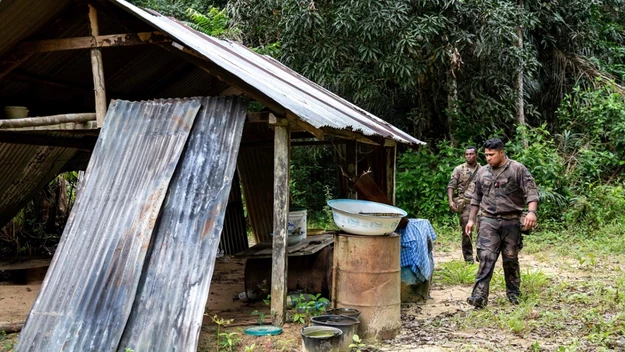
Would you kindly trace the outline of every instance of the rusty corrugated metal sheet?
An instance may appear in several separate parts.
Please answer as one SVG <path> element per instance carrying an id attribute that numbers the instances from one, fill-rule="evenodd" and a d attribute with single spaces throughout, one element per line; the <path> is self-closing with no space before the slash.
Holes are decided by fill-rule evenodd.
<path id="1" fill-rule="evenodd" d="M 41 190 L 56 177 L 63 167 L 76 153 L 77 149 L 45 146 L 0 143 L 0 227 L 12 219 L 35 194 Z"/>
<path id="2" fill-rule="evenodd" d="M 173 19 L 145 11 L 123 0 L 111 0 L 174 38 L 184 45 L 196 51 L 212 62 L 241 79 L 316 128 L 327 127 L 357 131 L 365 135 L 379 136 L 410 145 L 419 145 L 424 143 L 377 117 L 339 97 L 267 56 L 260 55 L 237 43 L 222 40 L 202 34 Z"/>
<path id="3" fill-rule="evenodd" d="M 155 233 L 149 257 L 131 314 L 125 329 L 119 351 L 129 348 L 135 351 L 194 351 L 197 346 L 205 306 L 208 296 L 212 274 L 231 186 L 248 103 L 232 97 L 202 98 L 202 108 L 191 133 L 187 147 L 172 183 L 158 223 L 158 229 Z"/>
<path id="4" fill-rule="evenodd" d="M 235 254 L 249 248 L 244 210 L 239 177 L 237 172 L 235 172 L 228 202 L 221 239 L 219 246 L 222 251 L 227 255 Z"/>
<path id="5" fill-rule="evenodd" d="M 117 349 L 135 296 L 149 243 L 166 192 L 200 105 L 199 100 L 175 101 L 135 102 L 114 101 L 109 108 L 106 119 L 85 175 L 84 184 L 70 215 L 57 251 L 18 342 L 17 351 L 113 351 Z"/>
<path id="6" fill-rule="evenodd" d="M 241 148 L 238 163 L 238 169 L 249 219 L 250 225 L 253 231 L 256 243 L 268 240 L 273 229 L 273 182 L 274 170 L 273 166 L 274 162 L 273 148 Z"/>

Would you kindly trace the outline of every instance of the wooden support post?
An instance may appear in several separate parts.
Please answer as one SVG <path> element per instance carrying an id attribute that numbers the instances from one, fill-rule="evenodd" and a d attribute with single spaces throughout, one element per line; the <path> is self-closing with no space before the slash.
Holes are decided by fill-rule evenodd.
<path id="1" fill-rule="evenodd" d="M 104 77 L 102 55 L 101 49 L 95 48 L 91 50 L 91 60 L 93 77 L 94 83 L 96 116 L 98 127 L 102 127 L 103 122 L 106 114 L 107 104 Z M 97 12 L 93 5 L 89 5 L 89 15 L 91 34 L 95 39 L 99 34 L 99 30 L 97 16 Z"/>
<path id="2" fill-rule="evenodd" d="M 287 234 L 289 203 L 289 175 L 290 153 L 290 131 L 287 119 L 276 118 L 273 114 L 269 116 L 269 123 L 275 127 L 274 151 L 274 195 L 273 246 L 272 255 L 273 259 L 271 289 L 271 310 L 272 322 L 274 326 L 281 326 L 285 323 L 286 313 L 287 281 Z"/>

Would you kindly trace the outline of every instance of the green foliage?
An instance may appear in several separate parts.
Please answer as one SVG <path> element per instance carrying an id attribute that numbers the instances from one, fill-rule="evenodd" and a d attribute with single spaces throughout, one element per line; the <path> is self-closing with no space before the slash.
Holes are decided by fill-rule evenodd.
<path id="1" fill-rule="evenodd" d="M 398 155 L 396 182 L 396 197 L 398 206 L 409 213 L 409 217 L 430 218 L 437 218 L 449 215 L 446 188 L 454 167 L 464 162 L 462 158 L 464 150 L 452 146 L 447 142 L 440 142 L 436 151 L 425 146 L 416 151 L 411 150 Z"/>
<path id="2" fill-rule="evenodd" d="M 225 351 L 232 352 L 236 346 L 240 341 L 240 334 L 237 332 L 223 332 L 222 330 L 233 322 L 233 319 L 224 319 L 214 315 L 211 320 L 217 325 L 216 334 L 216 351 Z"/>
<path id="3" fill-rule="evenodd" d="M 435 281 L 450 285 L 470 285 L 474 283 L 475 277 L 477 272 L 478 266 L 465 263 L 464 261 L 455 260 L 443 263 L 436 266 L 434 276 L 435 274 Z"/>
<path id="4" fill-rule="evenodd" d="M 304 207 L 308 210 L 308 220 L 309 224 L 319 223 L 326 224 L 333 223 L 326 210 L 326 204 L 327 200 L 335 198 L 335 195 L 338 183 L 337 174 L 334 157 L 334 149 L 330 146 L 300 146 L 291 148 L 290 183 L 290 196 L 291 204 Z"/>
<path id="5" fill-rule="evenodd" d="M 312 317 L 321 315 L 322 313 L 326 311 L 326 307 L 329 306 L 330 301 L 326 298 L 321 297 L 321 294 L 311 295 L 313 294 L 300 294 L 299 298 L 294 298 L 295 308 L 295 312 L 293 315 L 293 322 L 304 324 L 308 326 Z"/>
<path id="6" fill-rule="evenodd" d="M 352 337 L 353 342 L 348 346 L 351 350 L 352 351 L 361 351 L 367 347 L 366 344 L 364 344 L 361 338 L 356 334 L 355 333 Z"/>
<path id="7" fill-rule="evenodd" d="M 229 20 L 224 9 L 219 9 L 214 7 L 210 7 L 207 13 L 204 14 L 192 8 L 187 8 L 186 13 L 190 21 L 186 23 L 191 27 L 208 35 L 218 37 L 222 37 L 236 39 L 240 34 L 237 28 L 229 26 Z"/>
<path id="8" fill-rule="evenodd" d="M 257 310 L 256 310 L 252 312 L 251 315 L 256 316 L 258 316 L 257 320 L 257 324 L 259 325 L 263 325 L 265 318 L 266 314 Z"/>

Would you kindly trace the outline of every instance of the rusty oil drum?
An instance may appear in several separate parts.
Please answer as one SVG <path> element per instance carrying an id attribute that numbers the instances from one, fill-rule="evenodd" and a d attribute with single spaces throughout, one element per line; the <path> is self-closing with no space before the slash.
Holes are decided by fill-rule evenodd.
<path id="1" fill-rule="evenodd" d="M 334 259 L 332 294 L 333 304 L 335 308 L 354 308 L 361 311 L 360 318 L 359 335 L 363 338 L 376 338 L 389 339 L 394 337 L 398 334 L 401 327 L 401 319 L 400 315 L 401 303 L 400 290 L 401 286 L 400 267 L 400 236 L 395 234 L 390 236 L 364 236 L 342 234 L 335 235 Z"/>

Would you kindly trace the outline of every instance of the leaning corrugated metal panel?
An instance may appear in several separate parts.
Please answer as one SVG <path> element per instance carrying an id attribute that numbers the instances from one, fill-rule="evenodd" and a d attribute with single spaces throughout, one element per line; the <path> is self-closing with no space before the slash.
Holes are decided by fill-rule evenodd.
<path id="1" fill-rule="evenodd" d="M 123 0 L 112 0 L 128 10 L 171 36 L 186 46 L 193 49 L 222 68 L 241 79 L 305 121 L 318 128 L 328 127 L 358 131 L 365 135 L 376 135 L 410 145 L 416 145 L 424 143 L 377 117 L 363 110 L 299 75 L 280 63 L 253 52 L 242 45 L 217 39 L 200 33 L 173 19 L 148 13 Z"/>
<path id="2" fill-rule="evenodd" d="M 149 258 L 123 338 L 118 350 L 129 348 L 135 351 L 192 351 L 196 349 L 208 294 L 225 213 L 235 169 L 247 105 L 238 98 L 227 97 L 202 99 L 202 109 L 197 118 L 180 165 L 172 181 L 152 243 Z"/>
<path id="3" fill-rule="evenodd" d="M 54 179 L 63 167 L 73 156 L 77 150 L 72 148 L 0 143 L 0 228 L 14 217 L 32 197 Z"/>
<path id="4" fill-rule="evenodd" d="M 150 240 L 160 208 L 200 105 L 198 100 L 182 101 L 137 102 L 116 101 L 111 104 L 85 176 L 83 189 L 71 213 L 63 234 L 60 248 L 55 255 L 50 268 L 20 336 L 16 351 L 113 351 L 117 348 L 132 306 Z"/>

